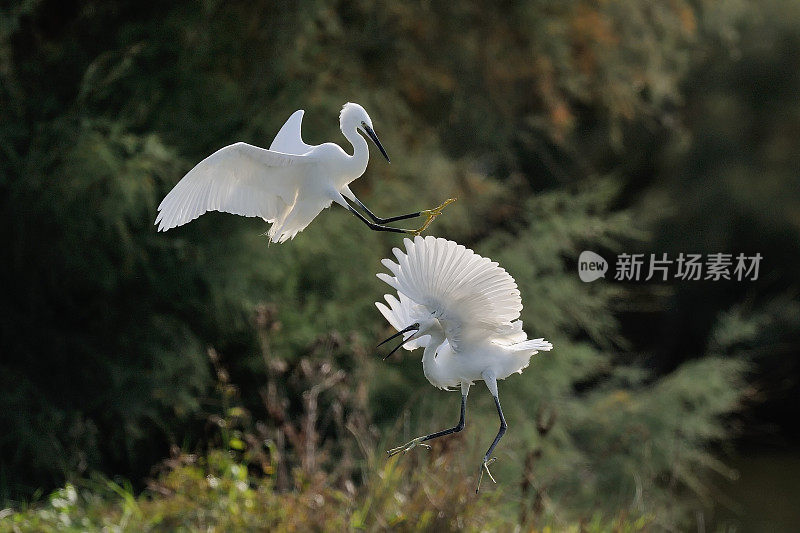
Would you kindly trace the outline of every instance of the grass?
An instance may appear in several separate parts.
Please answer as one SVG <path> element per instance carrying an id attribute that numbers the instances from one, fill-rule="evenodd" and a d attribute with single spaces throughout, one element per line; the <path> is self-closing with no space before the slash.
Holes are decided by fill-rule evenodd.
<path id="1" fill-rule="evenodd" d="M 45 500 L 22 509 L 0 511 L 0 532 L 155 531 L 338 531 L 514 531 L 633 532 L 647 530 L 648 520 L 596 516 L 577 524 L 522 524 L 512 505 L 505 501 L 502 489 L 489 491 L 476 496 L 474 492 L 474 476 L 464 475 L 456 465 L 450 452 L 437 456 L 426 464 L 400 457 L 381 462 L 358 489 L 350 483 L 338 488 L 323 474 L 309 475 L 297 468 L 293 474 L 294 489 L 283 492 L 275 489 L 273 478 L 254 471 L 252 465 L 237 459 L 238 453 L 230 450 L 213 450 L 201 458 L 185 453 L 170 460 L 169 467 L 158 476 L 142 494 L 136 495 L 128 485 L 97 477 L 66 486 L 54 492 Z"/>
<path id="2" fill-rule="evenodd" d="M 279 532 L 332 531 L 502 531 L 633 532 L 646 530 L 652 522 L 649 518 L 595 514 L 575 524 L 524 506 L 509 484 L 493 485 L 485 478 L 481 494 L 475 495 L 476 469 L 467 470 L 461 452 L 464 446 L 452 446 L 461 436 L 432 442 L 432 450 L 418 450 L 388 459 L 369 429 L 365 403 L 330 365 L 301 360 L 295 369 L 273 369 L 280 377 L 269 382 L 304 382 L 299 415 L 289 416 L 287 397 L 278 389 L 270 386 L 263 392 L 268 421 L 255 423 L 237 400 L 238 392 L 213 350 L 208 352 L 217 374 L 222 416 L 210 415 L 209 420 L 217 430 L 216 446 L 199 455 L 177 450 L 156 469 L 145 490 L 137 494 L 129 483 L 116 481 L 97 475 L 64 485 L 43 500 L 0 511 L 0 532 L 37 532 L 262 531 Z M 335 422 L 326 435 L 319 434 L 320 394 L 326 394 Z"/>

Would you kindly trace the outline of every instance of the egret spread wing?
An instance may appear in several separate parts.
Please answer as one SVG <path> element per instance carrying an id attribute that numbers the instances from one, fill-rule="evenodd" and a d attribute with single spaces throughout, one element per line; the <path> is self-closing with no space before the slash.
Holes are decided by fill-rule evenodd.
<path id="1" fill-rule="evenodd" d="M 552 349 L 552 344 L 542 338 L 534 339 L 529 340 L 523 329 L 523 324 L 521 320 L 517 320 L 511 323 L 508 329 L 497 334 L 492 340 L 493 343 L 508 347 L 514 352 L 523 352 L 535 354 L 539 351 L 548 351 Z"/>
<path id="2" fill-rule="evenodd" d="M 309 160 L 306 156 L 294 155 L 268 150 L 240 142 L 221 149 L 204 159 L 182 178 L 163 200 L 158 208 L 159 213 L 156 220 L 159 231 L 165 231 L 191 221 L 208 211 L 220 211 L 250 217 L 258 216 L 269 222 L 284 217 L 289 209 L 294 205 L 299 188 L 306 171 L 305 167 Z"/>
<path id="3" fill-rule="evenodd" d="M 495 262 L 483 257 L 455 242 L 429 236 L 425 238 L 416 237 L 414 241 L 405 238 L 406 253 L 397 248 L 393 250 L 398 263 L 384 258 L 383 263 L 395 277 L 382 273 L 378 277 L 415 302 L 425 307 L 443 326 L 446 336 L 457 352 L 459 343 L 468 338 L 491 338 L 508 335 L 515 337 L 519 334 L 511 323 L 519 318 L 522 306 L 519 290 L 513 278 Z"/>
<path id="4" fill-rule="evenodd" d="M 497 333 L 499 334 L 493 339 L 496 343 L 504 345 L 511 345 L 522 342 L 527 341 L 527 335 L 523 329 L 523 324 L 521 320 L 516 320 L 510 324 L 508 328 Z"/>
<path id="5" fill-rule="evenodd" d="M 315 147 L 304 143 L 301 132 L 302 120 L 304 114 L 304 110 L 298 110 L 291 115 L 278 132 L 270 146 L 270 150 L 289 154 L 302 155 L 307 153 Z"/>

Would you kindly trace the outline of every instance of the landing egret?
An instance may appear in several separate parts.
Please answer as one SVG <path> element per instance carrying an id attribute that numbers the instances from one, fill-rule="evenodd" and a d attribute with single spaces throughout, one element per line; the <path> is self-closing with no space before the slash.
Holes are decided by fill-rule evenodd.
<path id="1" fill-rule="evenodd" d="M 420 234 L 453 198 L 433 209 L 384 218 L 375 215 L 350 191 L 349 184 L 365 172 L 369 157 L 368 144 L 360 132 L 370 137 L 388 162 L 388 156 L 374 131 L 371 119 L 362 106 L 354 103 L 345 103 L 340 114 L 341 131 L 354 148 L 352 157 L 334 142 L 313 146 L 302 141 L 301 128 L 303 109 L 293 113 L 279 131 L 268 150 L 240 142 L 222 148 L 200 162 L 176 184 L 159 205 L 156 222 L 159 231 L 165 231 L 191 221 L 208 211 L 218 211 L 251 217 L 260 217 L 272 224 L 267 234 L 272 242 L 284 242 L 303 230 L 321 211 L 335 202 L 347 209 L 373 230 Z M 384 224 L 426 215 L 426 222 L 417 230 L 389 227 Z M 372 222 L 349 204 L 348 200 L 366 212 Z"/>
<path id="2" fill-rule="evenodd" d="M 405 444 L 388 451 L 389 456 L 406 452 L 432 439 L 461 431 L 465 425 L 467 394 L 474 381 L 483 380 L 493 397 L 500 420 L 500 429 L 484 457 L 476 490 L 478 493 L 484 470 L 495 483 L 488 466 L 496 460 L 491 455 L 507 428 L 499 400 L 497 382 L 528 367 L 531 355 L 552 349 L 552 344 L 541 338 L 529 340 L 518 318 L 523 307 L 514 278 L 495 262 L 449 240 L 431 237 L 416 237 L 413 241 L 404 238 L 405 253 L 397 248 L 392 249 L 397 262 L 385 258 L 382 262 L 393 274 L 379 273 L 378 277 L 398 291 L 398 297 L 385 295 L 388 306 L 381 302 L 375 303 L 379 310 L 398 332 L 381 343 L 385 343 L 396 337 L 402 337 L 401 343 L 384 358 L 403 346 L 408 350 L 424 347 L 422 362 L 424 375 L 432 385 L 441 389 L 460 386 L 462 397 L 459 423 L 454 427 L 416 438 Z"/>

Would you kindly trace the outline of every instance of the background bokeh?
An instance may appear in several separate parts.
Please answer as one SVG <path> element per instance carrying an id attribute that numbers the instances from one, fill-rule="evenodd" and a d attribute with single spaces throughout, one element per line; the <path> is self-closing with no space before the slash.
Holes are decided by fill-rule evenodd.
<path id="1" fill-rule="evenodd" d="M 0 509 L 0 528 L 185 527 L 471 529 L 527 527 L 585 528 L 786 530 L 796 525 L 800 460 L 800 278 L 800 4 L 789 0 L 722 0 L 454 2 L 423 1 L 197 2 L 27 0 L 0 6 L 0 243 Z M 473 497 L 476 469 L 497 423 L 492 401 L 480 385 L 472 390 L 465 433 L 388 463 L 380 450 L 457 420 L 459 395 L 435 390 L 424 380 L 417 352 L 381 362 L 373 346 L 390 331 L 373 304 L 388 290 L 374 275 L 400 236 L 372 232 L 335 205 L 288 244 L 267 246 L 264 222 L 215 213 L 162 235 L 155 232 L 156 205 L 185 172 L 214 149 L 241 140 L 265 147 L 292 111 L 305 108 L 305 142 L 346 142 L 338 130 L 338 109 L 349 100 L 366 107 L 393 164 L 374 155 L 365 176 L 351 186 L 364 202 L 382 216 L 431 207 L 451 196 L 459 197 L 427 232 L 452 239 L 498 261 L 516 278 L 523 296 L 526 331 L 556 346 L 499 387 L 510 429 L 497 451 L 499 485 Z M 576 257 L 587 248 L 612 259 L 617 253 L 759 253 L 764 257 L 757 281 L 580 282 Z"/>

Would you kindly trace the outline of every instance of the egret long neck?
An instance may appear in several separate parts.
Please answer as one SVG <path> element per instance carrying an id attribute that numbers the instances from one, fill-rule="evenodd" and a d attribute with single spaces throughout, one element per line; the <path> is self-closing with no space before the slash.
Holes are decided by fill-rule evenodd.
<path id="1" fill-rule="evenodd" d="M 424 351 L 422 361 L 424 374 L 429 381 L 439 387 L 439 372 L 441 364 L 437 361 L 436 352 L 437 348 L 444 342 L 445 338 L 444 334 L 439 332 L 432 332 L 430 341 Z"/>
<path id="2" fill-rule="evenodd" d="M 359 177 L 365 172 L 369 158 L 369 150 L 367 142 L 363 136 L 359 134 L 355 128 L 352 129 L 342 130 L 344 135 L 353 147 L 353 155 L 349 157 L 347 172 L 348 181 L 342 185 L 345 185 Z"/>

